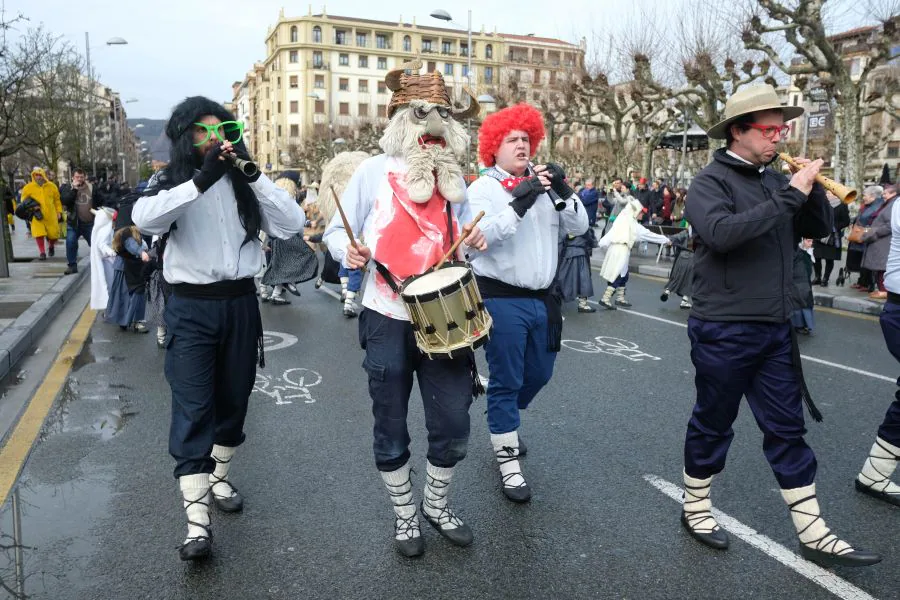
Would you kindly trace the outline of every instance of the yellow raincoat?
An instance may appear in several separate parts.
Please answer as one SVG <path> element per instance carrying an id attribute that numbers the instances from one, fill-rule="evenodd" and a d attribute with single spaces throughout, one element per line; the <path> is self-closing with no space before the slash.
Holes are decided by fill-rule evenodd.
<path id="1" fill-rule="evenodd" d="M 40 203 L 43 220 L 33 219 L 31 226 L 31 233 L 34 238 L 45 236 L 49 239 L 56 240 L 60 238 L 59 218 L 63 213 L 59 191 L 56 185 L 48 180 L 43 169 L 36 168 L 32 172 L 32 181 L 24 186 L 21 192 L 21 203 L 30 197 Z M 44 184 L 40 185 L 35 181 L 36 175 L 41 175 L 44 179 Z"/>

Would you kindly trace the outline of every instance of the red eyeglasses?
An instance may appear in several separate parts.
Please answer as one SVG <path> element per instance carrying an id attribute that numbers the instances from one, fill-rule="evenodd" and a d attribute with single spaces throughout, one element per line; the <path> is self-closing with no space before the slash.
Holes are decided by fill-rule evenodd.
<path id="1" fill-rule="evenodd" d="M 759 130 L 766 139 L 770 140 L 774 139 L 775 135 L 778 134 L 780 139 L 782 139 L 789 133 L 791 129 L 790 125 L 785 124 L 780 126 L 772 125 L 761 125 L 754 123 L 745 124 L 751 128 Z"/>

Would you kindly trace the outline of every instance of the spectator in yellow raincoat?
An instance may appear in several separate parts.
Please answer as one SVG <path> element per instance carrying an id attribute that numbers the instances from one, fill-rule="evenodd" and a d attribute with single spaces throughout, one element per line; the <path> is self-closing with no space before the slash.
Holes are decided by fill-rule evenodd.
<path id="1" fill-rule="evenodd" d="M 59 191 L 56 185 L 48 179 L 44 170 L 36 167 L 32 172 L 32 181 L 24 186 L 21 193 L 21 202 L 25 202 L 28 198 L 32 198 L 39 203 L 42 214 L 42 219 L 33 218 L 31 224 L 31 232 L 38 246 L 41 260 L 46 260 L 48 250 L 51 257 L 55 255 L 55 245 L 60 236 L 60 229 L 59 224 L 63 218 L 63 211 Z M 45 251 L 45 241 L 50 247 Z"/>

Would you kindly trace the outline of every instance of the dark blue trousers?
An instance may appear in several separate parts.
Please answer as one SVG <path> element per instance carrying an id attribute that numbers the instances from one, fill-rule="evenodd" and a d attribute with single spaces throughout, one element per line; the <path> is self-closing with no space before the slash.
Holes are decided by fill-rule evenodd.
<path id="1" fill-rule="evenodd" d="M 888 349 L 895 358 L 900 362 L 900 305 L 890 301 L 886 303 L 880 318 L 880 323 Z M 895 399 L 888 408 L 885 418 L 878 431 L 878 436 L 894 446 L 900 446 L 900 389 L 895 394 Z M 898 386 L 900 386 L 900 378 L 898 378 Z"/>
<path id="2" fill-rule="evenodd" d="M 206 299 L 188 298 L 172 294 L 166 303 L 167 351 L 165 361 L 165 374 L 172 391 L 172 414 L 170 430 L 169 451 L 176 461 L 175 476 L 213 472 L 215 464 L 210 455 L 214 444 L 230 447 L 239 446 L 244 440 L 243 426 L 256 375 L 258 340 L 263 332 L 257 297 L 252 293 L 229 299 Z"/>
<path id="3" fill-rule="evenodd" d="M 548 324 L 546 308 L 542 300 L 527 298 L 485 298 L 485 304 L 494 321 L 490 340 L 485 344 L 486 357 L 491 371 L 487 393 L 487 415 L 490 432 L 497 434 L 506 433 L 517 430 L 520 424 L 520 410 L 526 409 L 541 389 L 550 381 L 557 353 L 548 351 Z"/>
<path id="4" fill-rule="evenodd" d="M 69 266 L 73 266 L 77 264 L 77 260 L 78 242 L 79 238 L 84 238 L 89 246 L 91 243 L 91 238 L 93 223 L 85 223 L 76 220 L 74 223 L 68 225 L 66 233 L 66 252 L 67 262 Z"/>
<path id="5" fill-rule="evenodd" d="M 453 467 L 466 456 L 470 429 L 469 409 L 472 402 L 472 355 L 466 355 L 451 359 L 428 359 L 416 346 L 411 323 L 387 317 L 366 307 L 359 317 L 359 341 L 366 354 L 363 365 L 368 375 L 370 396 L 373 402 L 374 430 L 373 448 L 377 468 L 381 471 L 390 472 L 402 467 L 410 458 L 409 446 L 410 438 L 407 426 L 408 409 L 414 373 L 417 379 L 423 403 L 428 439 L 427 459 L 435 466 L 446 468 Z"/>
<path id="6" fill-rule="evenodd" d="M 619 275 L 616 280 L 610 283 L 612 287 L 617 289 L 621 287 L 625 287 L 629 279 L 630 270 L 624 275 Z"/>
<path id="7" fill-rule="evenodd" d="M 687 429 L 684 458 L 686 473 L 692 477 L 704 479 L 720 472 L 724 468 L 728 449 L 734 436 L 732 425 L 737 416 L 741 400 L 744 395 L 764 436 L 763 450 L 781 488 L 788 489 L 806 486 L 814 482 L 817 464 L 813 451 L 804 441 L 805 427 L 800 383 L 792 362 L 790 323 L 734 322 L 708 322 L 691 317 L 688 322 L 688 333 L 691 343 L 691 357 L 695 368 L 696 402 Z"/>

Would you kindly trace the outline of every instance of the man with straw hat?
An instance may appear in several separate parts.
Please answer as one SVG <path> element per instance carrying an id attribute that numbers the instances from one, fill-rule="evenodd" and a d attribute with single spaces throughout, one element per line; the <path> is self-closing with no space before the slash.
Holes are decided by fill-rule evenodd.
<path id="1" fill-rule="evenodd" d="M 333 216 L 323 237 L 333 257 L 349 269 L 362 269 L 371 259 L 376 268 L 370 269 L 362 301 L 364 309 L 359 316 L 359 340 L 367 355 L 362 366 L 367 371 L 374 418 L 374 452 L 376 466 L 387 488 L 395 513 L 394 539 L 397 551 L 408 558 L 423 555 L 424 545 L 412 491 L 407 415 L 414 374 L 419 383 L 428 433 L 428 447 L 421 515 L 446 539 L 456 546 L 467 546 L 474 540 L 472 531 L 449 506 L 448 496 L 455 467 L 466 455 L 470 428 L 469 409 L 479 383 L 472 352 L 449 359 L 430 359 L 418 350 L 408 313 L 398 293 L 399 283 L 436 265 L 460 234 L 462 224 L 472 220 L 459 158 L 465 153 L 469 138 L 459 121 L 477 114 L 478 104 L 472 97 L 466 109 L 454 110 L 440 73 L 417 74 L 422 63 L 417 61 L 392 69 L 384 80 L 393 93 L 388 109 L 389 122 L 379 143 L 384 153 L 363 161 L 352 175 L 339 200 L 355 238 L 366 242 L 353 245 L 338 213 Z M 484 236 L 476 226 L 464 240 L 465 248 L 486 250 Z"/>
<path id="2" fill-rule="evenodd" d="M 687 429 L 684 456 L 685 497 L 681 523 L 694 538 L 712 548 L 727 549 L 730 540 L 711 512 L 710 490 L 712 478 L 723 470 L 741 400 L 745 395 L 764 437 L 763 447 L 798 533 L 802 557 L 825 566 L 864 566 L 880 562 L 881 556 L 854 548 L 831 532 L 820 515 L 815 486 L 816 457 L 804 440 L 803 399 L 815 420 L 821 420 L 804 382 L 796 338 L 791 327 L 793 251 L 801 238 L 822 238 L 832 230 L 832 212 L 821 185 L 814 180 L 824 161 L 796 159 L 799 166 L 790 179 L 767 166 L 776 158 L 776 146 L 791 128 L 784 123 L 803 114 L 802 107 L 782 106 L 773 87 L 764 85 L 742 88 L 727 100 L 723 119 L 707 131 L 710 138 L 726 140 L 726 147 L 716 150 L 713 161 L 692 181 L 686 213 L 697 234 L 693 284 L 693 306 L 688 324 L 692 361 L 695 367 L 696 402 Z"/>

